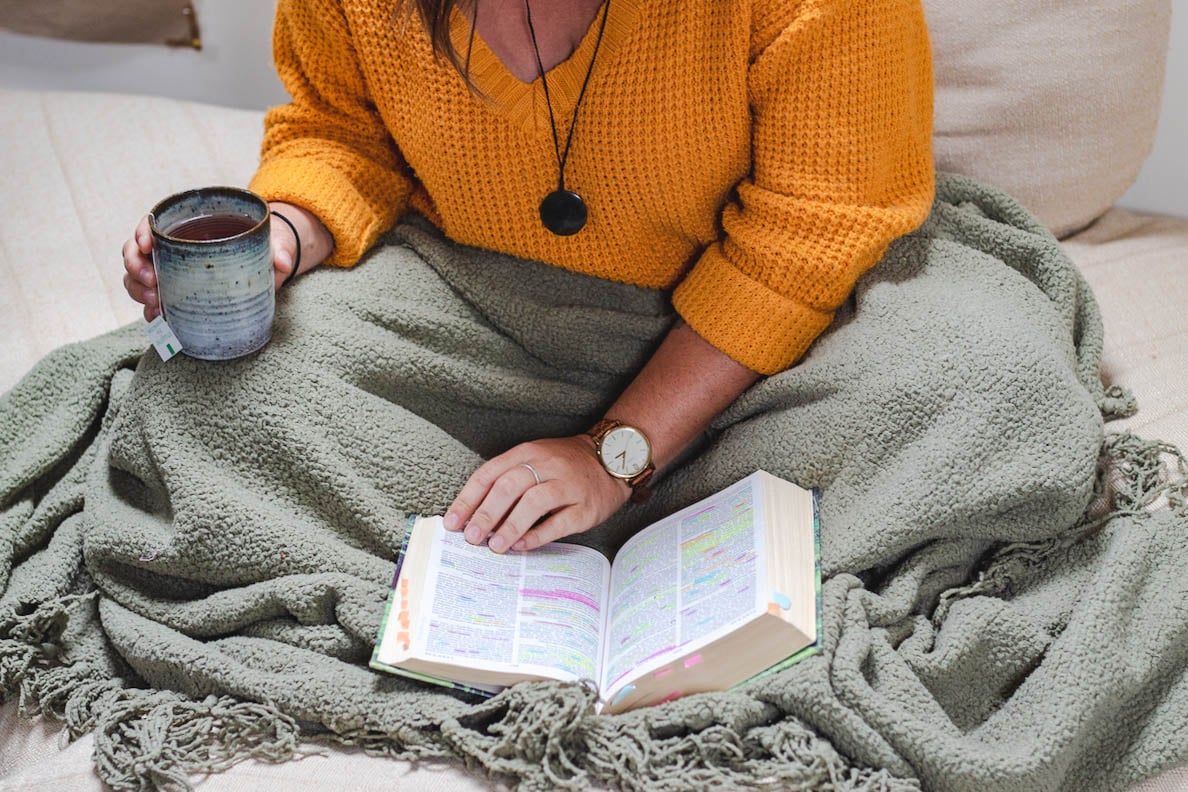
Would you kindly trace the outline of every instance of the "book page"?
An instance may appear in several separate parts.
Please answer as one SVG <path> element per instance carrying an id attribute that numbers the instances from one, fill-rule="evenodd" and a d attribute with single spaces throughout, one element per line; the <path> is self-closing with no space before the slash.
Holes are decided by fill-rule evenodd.
<path id="1" fill-rule="evenodd" d="M 485 547 L 471 546 L 460 533 L 446 532 L 438 519 L 433 520 L 435 539 L 429 564 L 435 573 L 417 628 L 413 631 L 413 655 L 426 659 L 488 670 L 520 672 L 563 679 L 597 679 L 603 605 L 610 565 L 599 552 L 575 545 L 554 543 L 528 553 L 495 554 Z"/>
<path id="2" fill-rule="evenodd" d="M 762 533 L 762 501 L 755 497 L 755 477 L 749 477 L 711 498 L 660 521 L 629 540 L 616 557 L 611 581 L 602 691 L 606 697 L 630 674 L 634 676 L 659 668 L 691 646 L 707 643 L 745 623 L 765 608 L 763 585 L 765 574 Z"/>

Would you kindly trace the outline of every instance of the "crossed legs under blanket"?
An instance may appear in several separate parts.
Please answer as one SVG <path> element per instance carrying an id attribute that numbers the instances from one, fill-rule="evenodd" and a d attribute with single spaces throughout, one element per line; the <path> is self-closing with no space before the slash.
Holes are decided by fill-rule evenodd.
<path id="1" fill-rule="evenodd" d="M 62 716 L 76 733 L 94 728 L 101 775 L 119 789 L 182 782 L 187 771 L 222 767 L 244 755 L 284 758 L 300 735 L 327 733 L 375 751 L 415 757 L 452 756 L 542 789 L 602 782 L 647 790 L 729 787 L 986 790 L 1116 790 L 1188 757 L 1186 517 L 1182 501 L 1148 512 L 1141 499 L 1160 487 L 1156 448 L 1126 441 L 1104 447 L 1124 496 L 1091 507 L 1103 452 L 1102 415 L 1126 408 L 1097 378 L 1102 332 L 1091 295 L 1054 240 L 1011 200 L 965 179 L 941 177 L 935 209 L 923 229 L 895 243 L 803 363 L 754 387 L 722 415 L 643 509 L 629 510 L 580 540 L 610 550 L 631 530 L 760 468 L 822 490 L 825 653 L 740 690 L 692 697 L 620 717 L 594 716 L 586 688 L 542 683 L 519 686 L 486 703 L 365 669 L 406 513 L 442 510 L 480 459 L 525 439 L 581 431 L 600 415 L 674 320 L 664 295 L 450 244 L 422 223 L 407 223 L 355 271 L 317 271 L 282 296 L 273 343 L 256 356 L 221 364 L 143 355 L 136 327 L 58 351 L 0 402 L 0 692 L 19 693 L 28 708 Z"/>

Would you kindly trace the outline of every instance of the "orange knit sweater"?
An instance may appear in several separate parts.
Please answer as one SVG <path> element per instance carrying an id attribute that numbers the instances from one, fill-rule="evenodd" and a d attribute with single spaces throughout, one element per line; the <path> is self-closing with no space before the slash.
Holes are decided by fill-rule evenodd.
<path id="1" fill-rule="evenodd" d="M 674 308 L 703 338 L 760 374 L 772 374 L 794 363 L 828 324 L 861 273 L 876 263 L 891 240 L 915 228 L 928 213 L 933 191 L 930 52 L 920 0 L 726 0 L 710 3 L 676 3 L 665 0 L 612 0 L 604 37 L 580 113 L 566 170 L 566 186 L 585 197 L 589 222 L 576 236 L 557 237 L 540 225 L 538 202 L 557 185 L 557 165 L 543 90 L 514 78 L 477 36 L 471 54 L 472 92 L 449 64 L 436 58 L 415 16 L 406 22 L 391 0 L 280 0 L 274 38 L 276 64 L 293 101 L 268 113 L 261 165 L 250 186 L 267 199 L 298 203 L 320 217 L 337 241 L 331 264 L 350 265 L 408 208 L 424 213 L 451 239 L 618 281 L 673 290 Z M 597 36 L 596 23 L 570 58 L 547 74 L 562 142 Z M 460 53 L 466 53 L 468 23 L 455 11 L 453 34 Z"/>

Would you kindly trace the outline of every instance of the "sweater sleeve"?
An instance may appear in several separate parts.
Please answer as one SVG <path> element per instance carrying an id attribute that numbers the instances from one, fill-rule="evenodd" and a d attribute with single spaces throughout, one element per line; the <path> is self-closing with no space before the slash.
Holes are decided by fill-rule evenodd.
<path id="1" fill-rule="evenodd" d="M 278 73 L 293 100 L 267 112 L 260 166 L 249 186 L 267 200 L 286 201 L 303 207 L 319 218 L 335 238 L 335 251 L 326 263 L 347 266 L 354 264 L 406 207 L 411 188 L 404 163 L 371 98 L 351 38 L 350 30 L 339 0 L 279 0 L 273 37 L 274 57 Z"/>
<path id="2" fill-rule="evenodd" d="M 894 239 L 916 228 L 929 213 L 935 187 L 931 147 L 932 83 L 930 51 L 921 0 L 792 0 L 755 4 L 767 13 L 755 16 L 748 79 L 752 117 L 752 168 L 722 211 L 722 237 L 706 249 L 674 292 L 674 307 L 695 331 L 730 357 L 762 375 L 776 373 L 794 364 L 829 323 L 860 275 L 874 265 Z"/>

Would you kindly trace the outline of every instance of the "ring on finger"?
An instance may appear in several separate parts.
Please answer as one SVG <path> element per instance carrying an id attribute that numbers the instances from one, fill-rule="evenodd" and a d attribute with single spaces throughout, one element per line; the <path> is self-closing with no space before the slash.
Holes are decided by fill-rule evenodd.
<path id="1" fill-rule="evenodd" d="M 520 466 L 525 468 L 529 470 L 533 476 L 535 480 L 535 484 L 538 485 L 542 484 L 542 479 L 537 471 L 531 464 L 527 463 L 521 463 Z"/>

